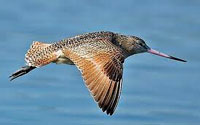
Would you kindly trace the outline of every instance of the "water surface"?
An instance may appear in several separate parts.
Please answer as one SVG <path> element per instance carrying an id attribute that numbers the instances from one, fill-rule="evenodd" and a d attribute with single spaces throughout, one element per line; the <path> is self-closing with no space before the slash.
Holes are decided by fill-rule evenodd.
<path id="1" fill-rule="evenodd" d="M 48 124 L 114 124 L 118 125 L 125 124 L 139 124 L 174 125 L 198 125 L 200 122 L 200 99 L 199 101 L 200 89 L 199 81 L 200 73 L 200 58 L 199 54 L 200 46 L 200 27 L 200 1 L 196 0 L 171 0 L 163 1 L 157 0 L 153 1 L 139 0 L 141 1 L 131 0 L 116 1 L 114 0 L 103 0 L 99 1 L 85 0 L 80 1 L 76 0 L 59 0 L 55 1 L 35 0 L 31 1 L 23 0 L 19 1 L 1 0 L 0 5 L 0 81 L 0 124 L 18 124 L 23 125 Z M 80 72 L 74 66 L 52 64 L 33 71 L 29 74 L 19 78 L 12 82 L 9 81 L 8 76 L 14 71 L 24 65 L 24 55 L 31 44 L 33 40 L 43 41 L 49 43 L 68 37 L 87 32 L 99 31 L 101 30 L 112 31 L 130 35 L 135 35 L 143 38 L 149 46 L 172 55 L 187 59 L 188 63 L 182 63 L 158 57 L 148 54 L 142 54 L 133 56 L 127 59 L 124 65 L 124 71 L 123 92 L 117 109 L 115 113 L 112 117 L 108 116 L 99 109 L 91 97 L 82 80 Z"/>

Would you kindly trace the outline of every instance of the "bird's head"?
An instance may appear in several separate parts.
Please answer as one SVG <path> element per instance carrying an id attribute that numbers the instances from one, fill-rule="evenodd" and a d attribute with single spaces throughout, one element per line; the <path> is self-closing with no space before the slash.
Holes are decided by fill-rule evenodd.
<path id="1" fill-rule="evenodd" d="M 174 57 L 160 52 L 150 48 L 150 47 L 146 45 L 145 41 L 140 38 L 135 36 L 131 36 L 119 35 L 116 40 L 117 40 L 118 43 L 121 47 L 122 48 L 128 53 L 128 56 L 135 54 L 147 52 L 152 54 L 160 56 L 171 59 L 179 61 L 186 62 L 185 60 Z"/>

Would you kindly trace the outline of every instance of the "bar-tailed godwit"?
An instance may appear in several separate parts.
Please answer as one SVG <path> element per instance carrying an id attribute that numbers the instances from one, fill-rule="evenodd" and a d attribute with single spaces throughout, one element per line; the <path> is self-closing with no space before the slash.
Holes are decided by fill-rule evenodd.
<path id="1" fill-rule="evenodd" d="M 80 35 L 70 38 L 64 39 L 55 43 L 49 44 L 44 43 L 36 41 L 32 44 L 25 56 L 26 65 L 14 73 L 10 76 L 11 80 L 12 80 L 27 73 L 36 68 L 46 65 L 50 63 L 65 64 L 76 65 L 80 71 L 87 87 L 94 99 L 103 112 L 106 111 L 107 114 L 112 115 L 114 112 L 118 103 L 120 97 L 122 86 L 123 63 L 126 58 L 132 55 L 145 52 L 151 53 L 157 55 L 171 59 L 179 61 L 186 62 L 186 61 L 157 51 L 152 49 L 145 44 L 144 40 L 135 36 L 131 36 L 123 35 L 117 33 L 101 31 L 102 32 L 96 32 Z"/>

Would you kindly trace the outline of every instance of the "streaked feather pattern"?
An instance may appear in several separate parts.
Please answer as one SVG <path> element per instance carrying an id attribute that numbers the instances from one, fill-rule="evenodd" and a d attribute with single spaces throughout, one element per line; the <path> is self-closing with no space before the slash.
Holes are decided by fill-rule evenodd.
<path id="1" fill-rule="evenodd" d="M 39 67 L 43 66 L 52 62 L 58 63 L 75 64 L 81 72 L 86 85 L 94 99 L 98 104 L 100 108 L 108 114 L 112 115 L 114 112 L 119 100 L 121 91 L 122 77 L 123 67 L 122 65 L 125 57 L 124 56 L 121 49 L 113 44 L 113 32 L 96 32 L 77 36 L 72 38 L 65 39 L 53 44 L 48 44 L 36 41 L 32 45 L 28 51 L 25 57 L 28 67 Z M 16 74 L 14 78 L 20 76 L 21 69 Z M 25 74 L 26 72 L 22 73 Z"/>

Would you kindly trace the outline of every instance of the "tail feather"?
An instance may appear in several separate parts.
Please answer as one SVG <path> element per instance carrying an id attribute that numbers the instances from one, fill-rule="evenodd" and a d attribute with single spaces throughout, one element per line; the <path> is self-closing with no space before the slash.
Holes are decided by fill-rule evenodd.
<path id="1" fill-rule="evenodd" d="M 26 61 L 28 66 L 32 66 L 39 67 L 41 66 L 50 63 L 47 61 L 52 60 L 52 58 L 55 58 L 55 56 L 51 54 L 49 49 L 45 49 L 51 45 L 51 44 L 42 43 L 42 42 L 35 41 L 34 43 L 33 41 L 33 43 L 28 51 L 25 56 L 25 61 Z"/>
<path id="2" fill-rule="evenodd" d="M 18 70 L 10 76 L 10 79 L 11 81 L 16 78 L 25 74 L 26 74 L 32 70 L 41 66 L 43 66 L 50 63 L 54 61 L 59 57 L 62 52 L 58 51 L 60 49 L 56 47 L 58 46 L 53 46 L 52 44 L 48 44 L 36 41 L 33 43 L 28 51 L 25 56 L 25 60 L 27 64 L 27 65 Z"/>
<path id="3" fill-rule="evenodd" d="M 15 72 L 10 76 L 9 75 L 10 81 L 11 81 L 18 77 L 19 77 L 26 74 L 32 70 L 36 68 L 37 67 L 29 66 L 25 66 Z"/>

